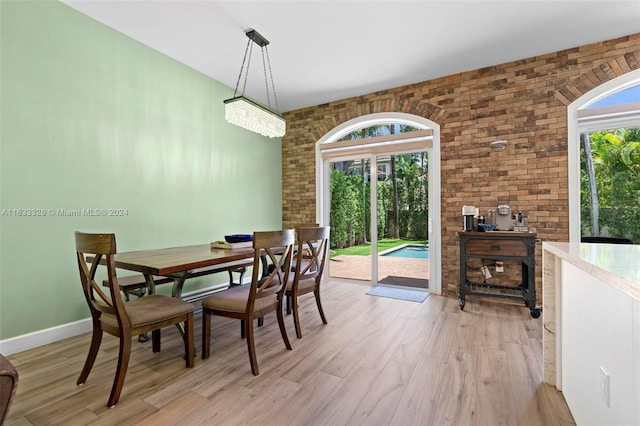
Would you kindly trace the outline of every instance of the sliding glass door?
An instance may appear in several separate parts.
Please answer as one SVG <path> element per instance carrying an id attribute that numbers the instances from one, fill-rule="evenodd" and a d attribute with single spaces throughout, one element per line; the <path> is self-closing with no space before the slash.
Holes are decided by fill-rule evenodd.
<path id="1" fill-rule="evenodd" d="M 376 157 L 377 221 L 377 269 L 378 283 L 391 286 L 429 289 L 428 200 L 428 153 L 424 151 L 413 153 L 380 155 Z"/>
<path id="2" fill-rule="evenodd" d="M 343 158 L 328 162 L 327 172 L 329 176 L 331 201 L 330 205 L 331 245 L 332 252 L 329 271 L 330 277 L 360 280 L 378 284 L 425 289 L 429 289 L 428 205 L 428 153 L 423 151 L 415 153 L 368 154 L 357 157 Z"/>
<path id="3" fill-rule="evenodd" d="M 331 200 L 330 209 L 331 240 L 330 245 L 332 251 L 329 271 L 331 277 L 371 281 L 372 277 L 371 256 L 371 223 L 370 219 L 371 203 L 370 182 L 371 158 L 362 157 L 329 162 L 328 167 Z"/>

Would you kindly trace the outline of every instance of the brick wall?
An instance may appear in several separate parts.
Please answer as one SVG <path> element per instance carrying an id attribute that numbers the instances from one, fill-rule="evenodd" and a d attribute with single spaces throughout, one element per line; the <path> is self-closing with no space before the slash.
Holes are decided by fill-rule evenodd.
<path id="1" fill-rule="evenodd" d="M 459 284 L 458 269 L 459 250 L 457 232 L 461 230 L 461 205 L 466 204 L 478 206 L 483 211 L 502 203 L 529 214 L 528 225 L 544 241 L 567 241 L 569 235 L 568 210 L 567 105 L 593 88 L 620 75 L 640 67 L 640 33 L 620 38 L 387 90 L 286 113 L 287 133 L 283 140 L 283 223 L 315 222 L 315 145 L 321 137 L 341 123 L 363 115 L 384 112 L 404 112 L 428 118 L 441 126 L 442 286 L 444 294 L 455 295 Z M 490 142 L 498 139 L 508 140 L 508 148 L 502 152 L 492 152 Z M 537 268 L 538 299 L 541 300 L 541 255 L 538 247 Z"/>

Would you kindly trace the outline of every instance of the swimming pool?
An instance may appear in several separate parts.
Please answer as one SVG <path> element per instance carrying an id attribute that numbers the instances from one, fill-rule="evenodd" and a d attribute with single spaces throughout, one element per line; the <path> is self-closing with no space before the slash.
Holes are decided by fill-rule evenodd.
<path id="1" fill-rule="evenodd" d="M 397 257 L 407 258 L 422 259 L 429 259 L 429 247 L 424 245 L 406 245 L 393 250 L 382 254 L 382 256 Z"/>

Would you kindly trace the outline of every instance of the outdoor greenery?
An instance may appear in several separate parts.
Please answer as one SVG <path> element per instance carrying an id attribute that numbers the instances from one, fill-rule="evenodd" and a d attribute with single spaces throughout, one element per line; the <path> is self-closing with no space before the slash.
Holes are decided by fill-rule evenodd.
<path id="1" fill-rule="evenodd" d="M 582 235 L 607 236 L 628 238 L 640 245 L 640 128 L 623 128 L 581 134 L 581 213 Z"/>
<path id="2" fill-rule="evenodd" d="M 385 156 L 378 157 L 379 174 L 377 182 L 377 227 L 378 237 L 395 239 L 406 238 L 424 240 L 428 238 L 427 220 L 428 216 L 428 180 L 427 176 L 428 164 L 426 152 L 419 153 Z M 331 197 L 331 249 L 339 249 L 370 242 L 370 203 L 371 178 L 370 161 L 366 159 L 332 163 L 330 187 Z M 347 140 L 401 133 L 416 130 L 412 127 L 395 124 L 370 127 L 354 132 L 342 138 Z"/>
<path id="3" fill-rule="evenodd" d="M 405 239 L 382 239 L 378 241 L 377 251 L 380 252 L 402 245 L 409 244 L 423 245 L 429 243 L 425 240 Z M 352 255 L 367 256 L 371 254 L 371 243 L 365 243 L 367 244 L 358 245 L 332 251 L 331 257 L 341 255 Z"/>

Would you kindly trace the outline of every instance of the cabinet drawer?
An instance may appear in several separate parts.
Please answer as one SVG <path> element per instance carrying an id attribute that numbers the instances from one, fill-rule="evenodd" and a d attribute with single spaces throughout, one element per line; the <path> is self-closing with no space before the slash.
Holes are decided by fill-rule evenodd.
<path id="1" fill-rule="evenodd" d="M 465 255 L 489 255 L 512 256 L 526 257 L 528 254 L 527 246 L 522 240 L 509 240 L 487 239 L 472 239 L 467 241 L 465 247 Z"/>

